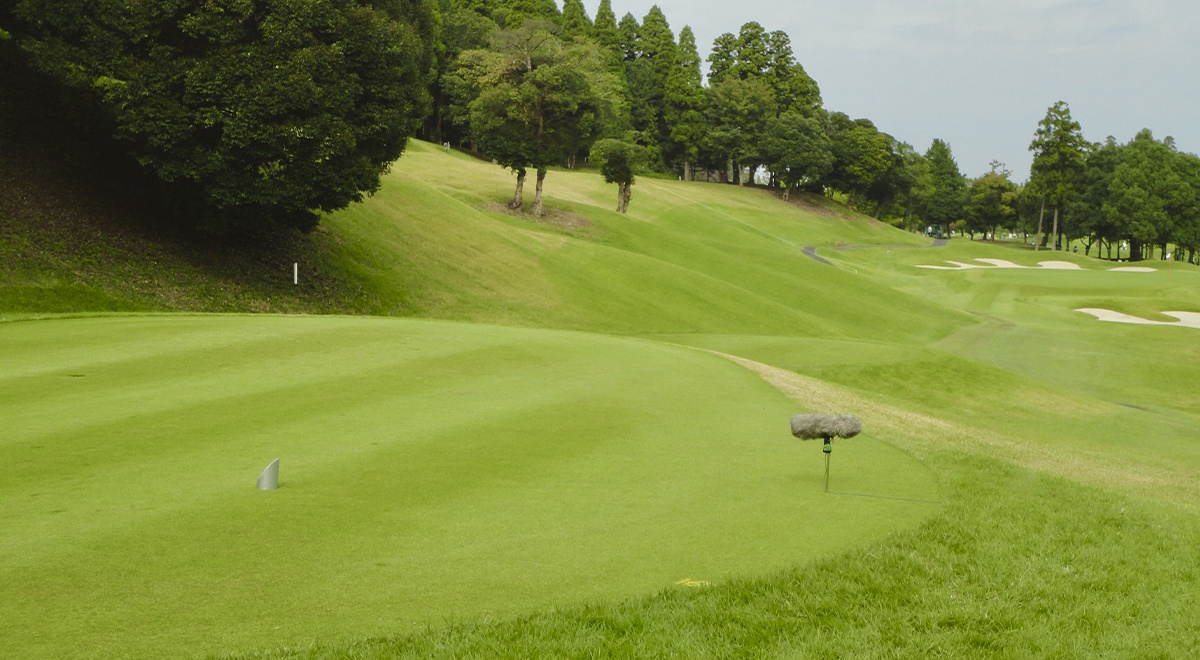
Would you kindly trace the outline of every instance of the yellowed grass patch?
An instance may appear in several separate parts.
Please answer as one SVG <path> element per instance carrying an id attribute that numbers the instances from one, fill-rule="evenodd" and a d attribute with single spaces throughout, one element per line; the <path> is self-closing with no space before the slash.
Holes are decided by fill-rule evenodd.
<path id="1" fill-rule="evenodd" d="M 711 351 L 754 372 L 785 395 L 812 411 L 850 413 L 860 417 L 867 432 L 924 458 L 938 451 L 951 450 L 964 451 L 1001 459 L 1027 468 L 1093 485 L 1163 500 L 1188 509 L 1200 510 L 1200 477 L 1195 470 L 1180 466 L 1176 468 L 1117 460 L 1106 453 L 1048 446 L 902 409 L 869 399 L 859 394 L 810 377 L 736 356 Z"/>

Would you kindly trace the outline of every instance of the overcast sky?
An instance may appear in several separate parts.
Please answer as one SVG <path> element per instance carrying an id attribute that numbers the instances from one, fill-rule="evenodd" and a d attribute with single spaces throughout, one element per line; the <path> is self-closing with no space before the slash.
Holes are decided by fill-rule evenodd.
<path id="1" fill-rule="evenodd" d="M 1056 100 L 1066 101 L 1088 140 L 1098 143 L 1110 135 L 1125 143 L 1143 128 L 1150 128 L 1158 139 L 1172 135 L 1181 151 L 1200 153 L 1200 1 L 1187 0 L 754 0 L 745 3 L 722 0 L 611 0 L 618 18 L 628 11 L 641 21 L 652 5 L 659 4 L 676 35 L 685 24 L 693 27 L 702 58 L 706 58 L 714 38 L 724 32 L 737 33 L 743 22 L 758 21 L 769 31 L 782 30 L 790 35 L 796 58 L 820 85 L 826 109 L 872 120 L 878 128 L 924 152 L 935 137 L 949 142 L 962 172 L 971 178 L 985 173 L 991 160 L 1004 161 L 1017 181 L 1027 180 L 1031 158 L 1028 147 L 1038 122 Z M 593 18 L 600 0 L 584 0 Z"/>

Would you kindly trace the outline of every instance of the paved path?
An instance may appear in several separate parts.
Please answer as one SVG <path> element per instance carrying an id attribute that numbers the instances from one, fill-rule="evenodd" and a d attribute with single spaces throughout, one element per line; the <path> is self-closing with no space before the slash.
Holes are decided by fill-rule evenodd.
<path id="1" fill-rule="evenodd" d="M 834 264 L 828 260 L 816 254 L 814 246 L 806 246 L 801 249 L 803 254 L 819 262 L 828 265 L 833 266 Z"/>

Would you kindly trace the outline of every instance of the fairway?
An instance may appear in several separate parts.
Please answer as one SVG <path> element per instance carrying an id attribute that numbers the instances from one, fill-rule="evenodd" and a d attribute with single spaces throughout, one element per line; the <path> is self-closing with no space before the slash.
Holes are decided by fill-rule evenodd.
<path id="1" fill-rule="evenodd" d="M 4 657 L 156 657 L 214 653 L 388 634 L 457 617 L 501 616 L 541 607 L 625 597 L 771 571 L 844 551 L 916 524 L 939 511 L 937 485 L 925 467 L 872 432 L 839 445 L 833 457 L 833 493 L 823 493 L 820 444 L 802 444 L 788 435 L 788 416 L 803 411 L 748 370 L 707 352 L 646 341 L 578 333 L 399 319 L 259 316 L 138 316 L 29 321 L 0 325 L 0 420 L 0 654 Z M 281 458 L 281 489 L 256 492 L 255 477 L 275 457 Z"/>

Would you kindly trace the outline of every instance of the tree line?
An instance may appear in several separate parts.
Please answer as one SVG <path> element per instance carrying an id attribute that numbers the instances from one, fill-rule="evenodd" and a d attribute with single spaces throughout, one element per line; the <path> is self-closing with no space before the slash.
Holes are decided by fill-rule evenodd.
<path id="1" fill-rule="evenodd" d="M 949 168 L 948 150 L 940 157 L 931 150 L 929 164 L 944 163 L 945 174 L 936 178 L 943 183 L 945 206 L 937 209 L 935 217 L 964 233 L 994 238 L 999 231 L 1033 237 L 1035 248 L 1066 249 L 1071 245 L 1082 246 L 1085 254 L 1118 259 L 1124 250 L 1129 261 L 1172 256 L 1200 266 L 1200 156 L 1179 151 L 1171 137 L 1159 140 L 1146 128 L 1124 144 L 1110 136 L 1102 143 L 1090 143 L 1084 138 L 1080 124 L 1072 118 L 1068 104 L 1060 101 L 1051 106 L 1038 124 L 1029 148 L 1034 157 L 1028 182 L 1018 185 L 1010 181 L 1010 172 L 999 163 L 993 163 L 991 172 L 970 181 Z"/>
<path id="2" fill-rule="evenodd" d="M 466 146 L 516 171 L 517 181 L 511 207 L 521 207 L 526 171 L 538 172 L 533 212 L 540 213 L 542 185 L 549 165 L 573 166 L 586 159 L 599 164 L 607 180 L 618 183 L 618 211 L 627 208 L 634 172 L 746 185 L 763 173 L 762 185 L 781 188 L 786 198 L 794 189 L 840 191 L 852 205 L 882 214 L 912 197 L 916 180 L 912 165 L 924 157 L 876 128 L 871 121 L 824 110 L 819 87 L 794 56 L 789 35 L 752 22 L 717 38 L 708 57 L 702 60 L 691 28 L 684 26 L 676 36 L 663 12 L 656 5 L 640 20 L 628 12 L 618 20 L 609 0 L 601 0 L 593 20 L 580 0 L 565 0 L 561 11 L 553 1 L 440 0 L 444 45 L 432 94 L 436 108 L 422 130 L 428 139 Z"/>
<path id="3" fill-rule="evenodd" d="M 1054 207 L 1055 219 L 1061 210 L 1064 226 L 1051 226 L 1054 245 L 1060 249 L 1065 241 L 1080 240 L 1089 254 L 1094 246 L 1099 254 L 1111 257 L 1114 246 L 1125 245 L 1131 261 L 1157 257 L 1164 260 L 1173 253 L 1176 259 L 1200 265 L 1200 156 L 1179 151 L 1171 137 L 1158 141 L 1149 129 L 1144 129 L 1123 145 L 1110 136 L 1102 143 L 1089 143 L 1082 138 L 1078 122 L 1072 121 L 1065 102 L 1052 106 L 1043 120 L 1031 149 L 1036 153 L 1029 187 Z"/>
<path id="4" fill-rule="evenodd" d="M 527 173 L 535 173 L 533 213 L 541 213 L 545 177 L 552 166 L 576 167 L 590 161 L 617 189 L 617 210 L 627 209 L 635 174 L 771 187 L 786 199 L 796 190 L 836 196 L 857 210 L 909 229 L 947 235 L 953 230 L 993 238 L 1000 232 L 1033 234 L 1039 247 L 1061 248 L 1080 238 L 1088 252 L 1126 243 L 1136 259 L 1168 244 L 1184 247 L 1195 261 L 1197 158 L 1143 132 L 1126 144 L 1087 144 L 1064 102 L 1050 108 L 1030 145 L 1035 157 L 1029 182 L 1018 186 L 1002 163 L 974 180 L 963 176 L 946 141 L 934 140 L 924 153 L 880 130 L 871 121 L 824 108 L 819 86 L 795 58 L 789 35 L 751 22 L 718 37 L 703 58 L 689 26 L 675 32 L 657 5 L 640 19 L 627 12 L 618 19 L 609 0 L 601 0 L 594 17 L 576 0 L 495 0 L 234 0 L 128 3 L 121 0 L 16 0 L 0 7 L 0 43 L 94 107 L 133 156 L 162 182 L 172 216 L 217 229 L 266 223 L 311 229 L 320 212 L 341 208 L 378 188 L 380 175 L 402 152 L 409 136 L 462 146 L 513 170 L 517 182 L 510 206 L 523 207 Z"/>

